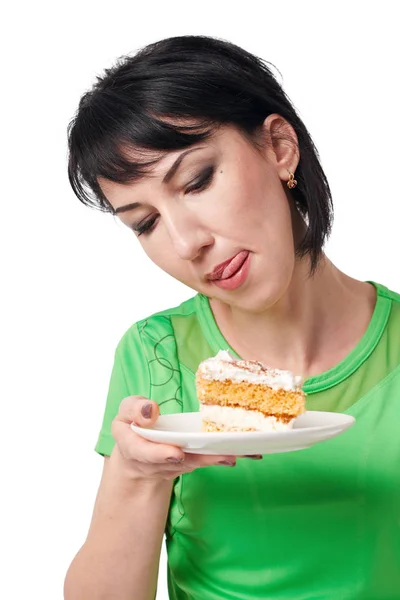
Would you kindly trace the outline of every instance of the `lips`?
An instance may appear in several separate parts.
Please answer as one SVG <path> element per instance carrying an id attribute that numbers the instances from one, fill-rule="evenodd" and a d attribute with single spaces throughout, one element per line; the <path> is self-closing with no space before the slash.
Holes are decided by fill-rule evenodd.
<path id="1" fill-rule="evenodd" d="M 207 279 L 211 281 L 228 279 L 228 278 L 233 276 L 242 266 L 246 260 L 249 254 L 249 251 L 241 251 L 235 256 L 220 264 L 213 270 L 211 274 L 207 275 Z"/>

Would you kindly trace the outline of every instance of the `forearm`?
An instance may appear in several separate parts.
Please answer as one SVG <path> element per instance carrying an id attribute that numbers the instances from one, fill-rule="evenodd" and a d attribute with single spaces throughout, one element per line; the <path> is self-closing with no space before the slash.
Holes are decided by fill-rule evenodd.
<path id="1" fill-rule="evenodd" d="M 160 552 L 168 511 L 172 485 L 171 481 L 152 482 L 132 479 L 129 475 L 118 452 L 114 451 L 109 460 L 107 476 L 102 479 L 94 510 L 92 522 L 86 541 L 70 566 L 65 583 L 65 600 L 153 600 L 155 596 Z"/>

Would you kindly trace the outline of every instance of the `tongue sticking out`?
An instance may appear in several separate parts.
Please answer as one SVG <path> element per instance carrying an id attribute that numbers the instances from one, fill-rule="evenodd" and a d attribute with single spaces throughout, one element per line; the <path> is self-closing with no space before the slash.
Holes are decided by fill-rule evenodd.
<path id="1" fill-rule="evenodd" d="M 238 271 L 241 267 L 245 261 L 249 253 L 248 251 L 243 251 L 236 255 L 235 257 L 225 268 L 222 273 L 219 279 L 226 279 L 230 277 Z"/>

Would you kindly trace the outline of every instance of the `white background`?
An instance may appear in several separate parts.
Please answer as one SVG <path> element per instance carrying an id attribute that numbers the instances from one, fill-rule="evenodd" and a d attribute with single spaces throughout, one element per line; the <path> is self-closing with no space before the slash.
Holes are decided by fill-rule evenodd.
<path id="1" fill-rule="evenodd" d="M 177 304 L 193 293 L 156 269 L 142 253 L 132 234 L 110 216 L 99 214 L 81 205 L 70 190 L 66 174 L 66 129 L 81 95 L 116 58 L 158 39 L 180 34 L 205 34 L 225 38 L 270 61 L 281 71 L 285 88 L 313 136 L 333 191 L 336 213 L 335 228 L 326 252 L 339 267 L 359 279 L 373 279 L 400 291 L 399 254 L 399 68 L 398 22 L 394 14 L 396 2 L 246 2 L 234 8 L 232 2 L 77 2 L 17 2 L 3 19 L 1 86 L 2 109 L 1 232 L 1 355 L 2 449 L 1 538 L 5 555 L 2 559 L 0 598 L 17 599 L 61 600 L 64 575 L 73 556 L 85 538 L 103 461 L 93 450 L 102 417 L 115 346 L 131 323 L 153 312 Z M 166 599 L 165 559 L 162 555 L 158 600 Z"/>

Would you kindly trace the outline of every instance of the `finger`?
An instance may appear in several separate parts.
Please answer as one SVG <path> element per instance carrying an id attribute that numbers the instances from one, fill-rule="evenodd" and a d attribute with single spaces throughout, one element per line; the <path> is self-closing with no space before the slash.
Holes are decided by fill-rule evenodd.
<path id="1" fill-rule="evenodd" d="M 153 463 L 149 464 L 141 463 L 141 467 L 143 471 L 151 475 L 157 474 L 159 476 L 172 476 L 177 477 L 183 474 L 192 472 L 197 469 L 209 466 L 222 466 L 235 467 L 235 458 L 217 457 L 217 459 L 223 459 L 216 462 L 216 463 L 200 459 L 195 459 L 191 456 L 186 455 L 184 462 L 173 465 L 163 463 L 159 464 Z"/>
<path id="2" fill-rule="evenodd" d="M 171 445 L 153 442 L 145 439 L 131 429 L 130 425 L 125 422 L 114 419 L 112 426 L 112 434 L 125 458 L 145 463 L 163 463 L 171 465 L 181 464 L 185 461 L 185 456 L 183 452 L 179 447 Z"/>
<path id="3" fill-rule="evenodd" d="M 259 460 L 263 459 L 263 456 L 259 454 L 257 455 L 243 455 L 238 457 L 241 458 L 247 458 L 255 460 Z"/>
<path id="4" fill-rule="evenodd" d="M 192 468 L 200 468 L 210 466 L 215 466 L 219 465 L 228 466 L 236 466 L 236 456 L 222 455 L 209 455 L 189 454 L 185 454 L 185 462 L 184 464 L 189 466 Z"/>
<path id="5" fill-rule="evenodd" d="M 120 405 L 117 420 L 119 420 L 129 424 L 134 423 L 141 427 L 149 427 L 156 421 L 160 414 L 159 407 L 157 403 L 147 398 L 139 396 L 131 396 L 123 399 Z"/>
<path id="6" fill-rule="evenodd" d="M 206 456 L 189 454 L 185 453 L 185 458 L 183 462 L 174 464 L 173 468 L 177 475 L 183 473 L 192 471 L 199 468 L 204 468 L 210 466 L 230 466 L 232 467 L 236 465 L 236 456 Z M 151 466 L 157 469 L 161 469 L 164 465 L 159 464 Z"/>

